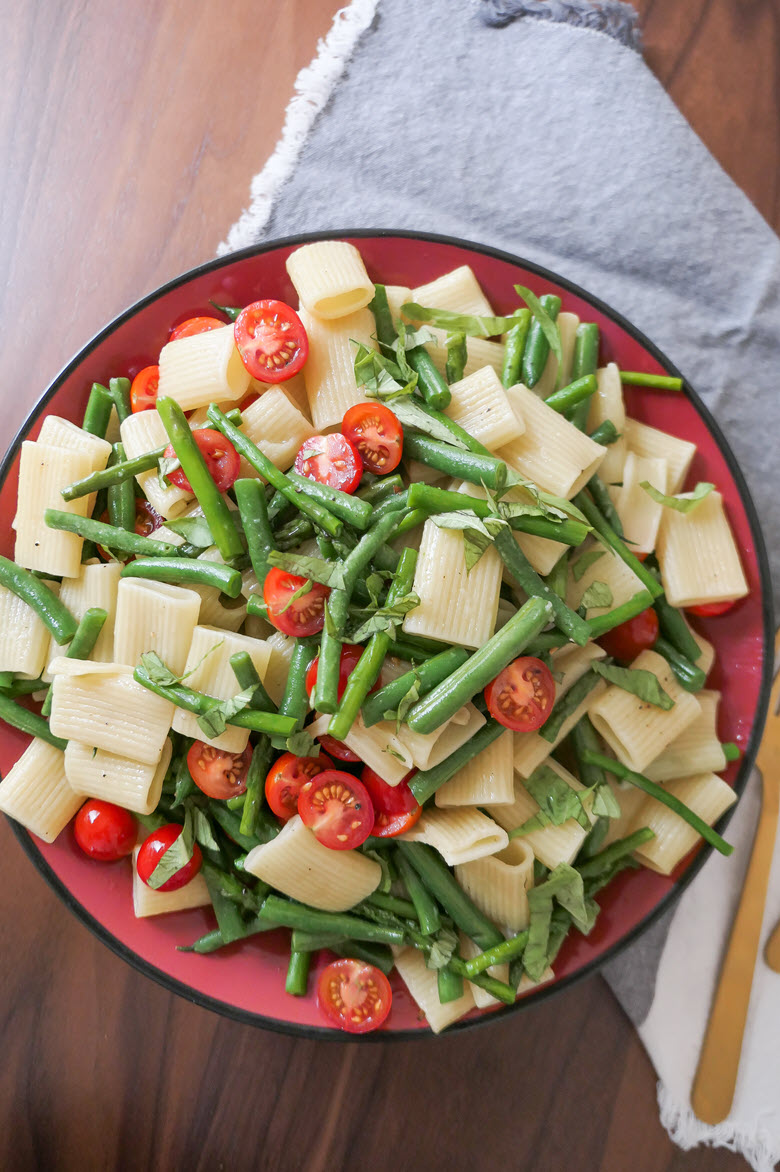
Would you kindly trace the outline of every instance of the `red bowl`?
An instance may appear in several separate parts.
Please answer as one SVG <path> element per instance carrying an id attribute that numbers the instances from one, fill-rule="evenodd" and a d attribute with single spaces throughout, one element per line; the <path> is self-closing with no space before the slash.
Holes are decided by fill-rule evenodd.
<path id="1" fill-rule="evenodd" d="M 15 833 L 34 864 L 71 910 L 107 945 L 142 972 L 189 999 L 238 1020 L 290 1033 L 343 1039 L 345 1035 L 324 1026 L 313 995 L 301 1000 L 284 994 L 288 933 L 270 932 L 207 957 L 176 951 L 214 926 L 211 910 L 195 910 L 137 921 L 132 913 L 130 861 L 97 865 L 80 852 L 69 829 L 48 846 L 13 823 Z M 724 617 L 699 621 L 702 632 L 718 649 L 711 684 L 722 691 L 720 739 L 737 742 L 744 754 L 724 776 L 740 792 L 749 775 L 765 719 L 771 680 L 773 627 L 768 563 L 756 513 L 743 477 L 721 431 L 696 394 L 687 385 L 683 395 L 627 388 L 629 414 L 697 444 L 690 481 L 713 481 L 723 495 L 750 587 L 750 595 Z M 0 466 L 0 515 L 3 519 L 2 553 L 13 556 L 11 521 L 15 513 L 19 451 L 22 438 L 36 438 L 43 417 L 51 411 L 80 423 L 92 382 L 128 375 L 155 361 L 171 327 L 188 317 L 213 312 L 208 302 L 240 305 L 268 296 L 294 301 L 295 293 L 284 266 L 288 254 L 303 243 L 338 235 L 320 232 L 269 243 L 196 268 L 136 304 L 104 329 L 70 362 L 33 409 Z M 562 296 L 565 308 L 600 325 L 603 361 L 616 361 L 622 369 L 679 374 L 673 364 L 623 317 L 569 281 L 530 262 L 484 246 L 428 234 L 360 230 L 338 234 L 359 246 L 370 274 L 387 284 L 420 285 L 464 263 L 470 264 L 497 313 L 508 312 L 516 306 L 515 282 Z M 476 1011 L 450 1029 L 459 1030 L 505 1016 L 571 985 L 627 946 L 671 905 L 705 862 L 708 846 L 690 855 L 668 879 L 647 870 L 624 872 L 599 896 L 602 911 L 589 938 L 572 930 L 557 959 L 555 981 L 525 995 L 511 1008 Z M 384 1028 L 363 1038 L 418 1037 L 427 1026 L 399 978 L 393 975 L 394 1005 Z M 28 744 L 24 735 L 7 727 L 0 743 L 0 773 L 5 774 Z"/>

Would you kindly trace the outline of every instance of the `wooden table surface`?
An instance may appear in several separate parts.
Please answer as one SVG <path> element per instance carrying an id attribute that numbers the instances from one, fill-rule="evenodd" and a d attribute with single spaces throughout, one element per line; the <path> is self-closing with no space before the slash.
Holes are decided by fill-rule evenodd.
<path id="1" fill-rule="evenodd" d="M 744 1168 L 742 1159 L 723 1151 L 679 1152 L 658 1123 L 653 1072 L 634 1031 L 598 976 L 496 1028 L 384 1048 L 300 1041 L 239 1026 L 173 996 L 117 959 L 67 912 L 32 868 L 4 823 L 0 827 L 0 900 L 3 1043 L 0 1067 L 0 1166 L 4 1169 L 305 1169 L 315 1172 L 343 1169 L 498 1168 L 578 1172 L 698 1172 Z M 249 182 L 275 144 L 296 72 L 310 60 L 338 5 L 334 0 L 240 0 L 221 6 L 172 0 L 38 2 L 3 6 L 0 239 L 5 277 L 2 290 L 0 383 L 5 445 L 51 377 L 104 322 L 158 284 L 212 255 L 247 199 Z M 780 224 L 778 160 L 780 10 L 776 0 L 636 0 L 645 22 L 646 60 L 721 163 L 776 229 Z"/>

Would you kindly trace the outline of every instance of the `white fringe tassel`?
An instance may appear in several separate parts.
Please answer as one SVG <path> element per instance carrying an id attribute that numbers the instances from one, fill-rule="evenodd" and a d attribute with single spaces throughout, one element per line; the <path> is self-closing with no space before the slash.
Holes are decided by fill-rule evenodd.
<path id="1" fill-rule="evenodd" d="M 283 131 L 272 154 L 259 174 L 252 179 L 250 204 L 230 230 L 227 239 L 220 244 L 216 254 L 220 256 L 256 243 L 267 223 L 279 190 L 291 175 L 314 122 L 326 104 L 353 53 L 360 38 L 372 23 L 379 0 L 353 0 L 350 4 L 337 12 L 326 39 L 319 41 L 316 57 L 298 73 L 294 87 L 294 95 L 287 107 Z"/>
<path id="2" fill-rule="evenodd" d="M 703 1123 L 694 1115 L 689 1105 L 679 1103 L 660 1081 L 657 1086 L 657 1095 L 660 1112 L 660 1120 L 675 1144 L 686 1151 L 703 1144 L 715 1147 L 723 1147 L 742 1155 L 755 1172 L 773 1172 L 780 1157 L 780 1146 L 766 1130 L 747 1131 L 728 1122 L 711 1126 Z"/>

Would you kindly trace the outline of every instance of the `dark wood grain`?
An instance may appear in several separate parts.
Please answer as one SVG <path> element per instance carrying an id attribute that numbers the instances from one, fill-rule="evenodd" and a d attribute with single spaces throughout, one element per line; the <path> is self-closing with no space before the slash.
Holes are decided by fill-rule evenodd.
<path id="1" fill-rule="evenodd" d="M 636 1035 L 599 978 L 500 1025 L 462 1036 L 379 1047 L 305 1042 L 236 1025 L 176 998 L 120 961 L 68 914 L 27 862 L 5 823 L 0 826 L 0 980 L 3 1046 L 0 1079 L 0 1165 L 5 1170 L 179 1169 L 361 1170 L 509 1168 L 556 1172 L 719 1172 L 746 1167 L 741 1159 L 722 1151 L 679 1152 L 658 1124 L 654 1075 Z M 0 108 L 0 244 L 5 278 L 0 295 L 0 402 L 6 443 L 49 378 L 105 321 L 152 288 L 211 255 L 248 198 L 248 181 L 275 144 L 296 71 L 310 59 L 337 6 L 336 0 L 234 0 L 229 6 L 146 0 L 133 3 L 43 0 L 3 8 L 3 102 Z M 772 225 L 779 227 L 778 5 L 770 0 L 636 0 L 644 19 L 647 61 L 710 149 Z"/>

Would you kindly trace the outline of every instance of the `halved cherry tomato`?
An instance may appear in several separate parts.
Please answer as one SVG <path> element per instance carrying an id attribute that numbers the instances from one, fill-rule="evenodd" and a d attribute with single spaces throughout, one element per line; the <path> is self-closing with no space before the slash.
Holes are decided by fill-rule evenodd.
<path id="1" fill-rule="evenodd" d="M 319 842 L 330 849 L 347 850 L 358 846 L 370 835 L 375 819 L 373 805 L 367 789 L 358 779 L 345 772 L 337 770 L 324 770 L 301 787 L 298 800 L 298 811 L 304 824 L 311 828 Z"/>
<path id="2" fill-rule="evenodd" d="M 137 831 L 136 821 L 128 810 L 111 803 L 97 799 L 88 799 L 77 813 L 74 820 L 74 832 L 77 844 L 91 858 L 103 861 L 114 861 L 131 854 L 135 844 Z"/>
<path id="3" fill-rule="evenodd" d="M 321 631 L 324 625 L 324 608 L 331 588 L 318 583 L 311 583 L 311 589 L 297 597 L 293 596 L 307 584 L 307 579 L 291 574 L 273 566 L 266 576 L 263 588 L 263 598 L 267 609 L 268 619 L 276 628 L 286 635 L 301 637 L 312 635 Z"/>
<path id="4" fill-rule="evenodd" d="M 299 317 L 289 305 L 277 300 L 261 300 L 244 307 L 234 324 L 235 341 L 245 367 L 253 377 L 265 383 L 277 383 L 289 379 L 302 368 L 308 355 L 309 346 L 307 334 Z"/>
<path id="5" fill-rule="evenodd" d="M 376 475 L 383 475 L 393 471 L 401 461 L 403 446 L 403 432 L 400 422 L 392 411 L 381 403 L 370 403 L 366 402 L 351 407 L 345 414 L 342 424 L 342 432 L 357 449 L 367 470 Z"/>
<path id="6" fill-rule="evenodd" d="M 349 677 L 363 654 L 365 647 L 357 644 L 344 643 L 341 648 L 337 692 L 340 701 L 346 688 Z M 310 699 L 317 680 L 319 660 L 319 655 L 312 662 L 306 674 L 305 686 Z M 373 692 L 381 686 L 381 673 L 369 691 Z"/>
<path id="7" fill-rule="evenodd" d="M 644 650 L 653 647 L 659 634 L 659 621 L 654 609 L 650 607 L 633 618 L 617 626 L 598 639 L 599 644 L 614 658 L 626 661 L 632 661 Z"/>
<path id="8" fill-rule="evenodd" d="M 208 428 L 194 430 L 193 437 L 206 463 L 208 471 L 220 492 L 226 492 L 232 487 L 239 474 L 240 466 L 240 458 L 234 446 L 218 431 Z M 168 473 L 168 481 L 187 492 L 192 492 L 192 488 L 182 468 L 178 467 Z M 170 443 L 165 449 L 164 458 L 176 458 L 176 452 Z"/>
<path id="9" fill-rule="evenodd" d="M 315 435 L 304 441 L 295 459 L 294 466 L 295 472 L 299 475 L 348 493 L 354 492 L 358 485 L 362 476 L 363 466 L 360 454 L 350 441 L 338 432 L 330 435 Z"/>
<path id="10" fill-rule="evenodd" d="M 148 536 L 164 524 L 164 519 L 147 501 L 136 497 L 135 504 L 135 533 L 144 536 Z M 97 544 L 96 548 L 99 555 L 104 561 L 114 560 L 104 547 Z M 110 520 L 108 510 L 104 510 L 99 519 L 106 524 Z M 130 554 L 118 560 L 133 560 Z"/>
<path id="11" fill-rule="evenodd" d="M 330 963 L 321 973 L 318 983 L 318 1004 L 325 1017 L 340 1029 L 350 1033 L 362 1034 L 376 1029 L 387 1019 L 392 1003 L 392 991 L 387 977 L 378 968 L 360 960 L 343 958 Z"/>
<path id="12" fill-rule="evenodd" d="M 141 846 L 136 859 L 136 867 L 139 877 L 147 884 L 161 857 L 181 834 L 183 827 L 175 823 L 164 825 L 150 834 Z M 155 890 L 162 891 L 173 891 L 185 886 L 199 872 L 202 862 L 202 854 L 197 843 L 194 843 L 192 855 L 188 862 Z"/>
<path id="13" fill-rule="evenodd" d="M 318 757 L 300 757 L 288 752 L 282 755 L 271 768 L 265 780 L 265 795 L 271 809 L 280 819 L 287 821 L 298 812 L 298 795 L 303 784 L 325 770 L 332 769 L 333 763 L 326 755 L 322 754 Z"/>
<path id="14" fill-rule="evenodd" d="M 317 737 L 323 749 L 332 757 L 346 763 L 360 763 L 361 759 L 345 744 L 339 741 L 327 734 L 323 733 Z"/>
<path id="15" fill-rule="evenodd" d="M 724 601 L 690 606 L 685 608 L 689 613 L 705 617 L 712 617 L 721 615 L 733 608 L 738 600 L 733 599 Z"/>
<path id="16" fill-rule="evenodd" d="M 361 779 L 371 798 L 375 813 L 375 819 L 371 834 L 377 837 L 393 837 L 411 828 L 421 816 L 422 808 L 409 788 L 409 781 L 418 770 L 412 769 L 396 786 L 390 785 L 366 764 L 361 773 Z"/>
<path id="17" fill-rule="evenodd" d="M 248 744 L 242 753 L 232 753 L 218 749 L 197 739 L 188 750 L 187 765 L 192 778 L 198 788 L 209 797 L 218 800 L 226 799 L 243 794 L 246 790 L 246 777 L 252 757 L 252 747 Z"/>
<path id="18" fill-rule="evenodd" d="M 224 327 L 225 323 L 217 318 L 209 316 L 197 316 L 186 320 L 171 330 L 169 341 L 177 340 Z"/>
<path id="19" fill-rule="evenodd" d="M 549 669 L 541 660 L 528 656 L 515 659 L 485 688 L 484 695 L 490 713 L 496 720 L 507 728 L 517 731 L 532 731 L 541 727 L 550 715 L 555 697 L 555 683 Z"/>
<path id="20" fill-rule="evenodd" d="M 130 392 L 130 398 L 132 413 L 138 413 L 145 410 L 155 409 L 159 384 L 159 365 L 149 365 L 141 370 L 132 381 Z"/>

